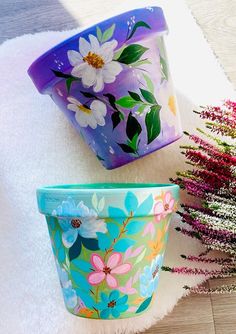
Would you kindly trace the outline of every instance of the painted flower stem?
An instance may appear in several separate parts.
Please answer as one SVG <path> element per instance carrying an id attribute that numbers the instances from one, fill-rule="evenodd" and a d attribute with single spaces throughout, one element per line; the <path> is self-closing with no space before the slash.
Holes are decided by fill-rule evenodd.
<path id="1" fill-rule="evenodd" d="M 116 243 L 122 236 L 126 231 L 126 228 L 129 222 L 133 217 L 133 213 L 131 210 L 129 217 L 126 218 L 122 224 L 122 228 L 121 228 L 118 236 L 113 241 L 110 247 L 106 251 L 104 257 L 104 261 L 106 261 L 106 259 L 108 255 L 108 254 L 112 252 L 114 248 L 114 246 Z"/>

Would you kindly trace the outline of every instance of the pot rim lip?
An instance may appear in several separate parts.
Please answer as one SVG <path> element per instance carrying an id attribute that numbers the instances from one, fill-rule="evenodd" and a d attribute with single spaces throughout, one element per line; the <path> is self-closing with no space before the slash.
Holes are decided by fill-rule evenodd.
<path id="1" fill-rule="evenodd" d="M 62 184 L 52 185 L 40 187 L 37 190 L 37 195 L 41 194 L 70 195 L 94 193 L 106 193 L 111 194 L 116 193 L 123 193 L 129 191 L 140 192 L 158 190 L 162 190 L 164 191 L 172 189 L 173 190 L 179 190 L 179 186 L 175 184 L 167 183 L 107 183 L 87 183 L 85 184 Z"/>
<path id="2" fill-rule="evenodd" d="M 64 52 L 64 48 L 68 45 L 81 37 L 87 36 L 96 30 L 97 26 L 101 27 L 105 26 L 109 23 L 113 23 L 119 20 L 125 19 L 129 15 L 137 15 L 148 9 L 148 7 L 142 7 L 135 9 L 129 10 L 113 16 L 101 21 L 96 22 L 95 24 L 89 25 L 85 27 L 79 32 L 63 40 L 52 47 L 42 54 L 32 62 L 27 71 L 28 75 L 30 76 L 40 93 L 43 93 L 49 84 L 52 79 L 53 78 L 49 76 L 51 80 L 48 78 L 42 82 L 36 77 L 40 74 L 43 66 L 48 66 L 52 64 L 50 58 L 52 54 L 57 54 L 59 57 L 60 52 Z M 168 32 L 168 28 L 162 8 L 158 6 L 150 6 L 154 10 L 150 12 L 145 14 L 150 18 L 154 15 L 158 15 L 158 19 L 160 24 L 159 28 L 156 27 L 149 32 L 162 34 Z M 67 71 L 66 67 L 63 71 Z"/>

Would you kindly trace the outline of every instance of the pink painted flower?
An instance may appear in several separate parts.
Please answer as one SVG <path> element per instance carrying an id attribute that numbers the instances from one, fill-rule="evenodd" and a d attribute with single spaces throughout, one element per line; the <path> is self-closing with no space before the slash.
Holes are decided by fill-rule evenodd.
<path id="1" fill-rule="evenodd" d="M 92 285 L 97 285 L 101 283 L 101 282 L 105 280 L 109 287 L 113 289 L 118 287 L 118 283 L 116 278 L 114 275 L 124 274 L 131 270 L 131 264 L 127 263 L 122 263 L 122 256 L 120 253 L 114 252 L 109 258 L 106 264 L 105 263 L 101 256 L 97 254 L 92 254 L 91 259 L 91 263 L 95 269 L 95 271 L 94 271 L 88 275 L 88 282 Z"/>
<path id="2" fill-rule="evenodd" d="M 175 201 L 170 192 L 166 192 L 164 195 L 164 196 L 163 200 L 158 200 L 156 204 L 155 205 L 154 210 L 155 218 L 156 222 L 159 222 L 169 214 L 173 211 Z"/>

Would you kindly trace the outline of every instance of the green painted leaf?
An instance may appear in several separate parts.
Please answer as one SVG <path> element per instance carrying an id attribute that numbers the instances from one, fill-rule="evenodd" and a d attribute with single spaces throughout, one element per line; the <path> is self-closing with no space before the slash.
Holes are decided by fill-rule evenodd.
<path id="1" fill-rule="evenodd" d="M 75 259 L 80 255 L 81 251 L 81 238 L 79 234 L 74 244 L 70 247 L 69 252 L 69 260 L 71 261 Z"/>
<path id="2" fill-rule="evenodd" d="M 103 161 L 105 160 L 101 157 L 102 156 L 96 155 L 98 159 L 98 160 Z"/>
<path id="3" fill-rule="evenodd" d="M 147 29 L 151 29 L 151 28 L 146 22 L 142 21 L 138 21 L 133 27 L 133 28 L 128 38 L 126 39 L 128 40 L 132 38 L 138 28 L 143 27 Z"/>
<path id="4" fill-rule="evenodd" d="M 112 108 L 118 111 L 116 104 L 116 99 L 114 95 L 107 93 L 109 94 L 104 94 L 105 97 L 107 97 Z"/>
<path id="5" fill-rule="evenodd" d="M 118 111 L 116 112 L 114 112 L 111 116 L 113 126 L 113 130 L 118 126 L 121 120 L 120 116 L 120 112 Z"/>
<path id="6" fill-rule="evenodd" d="M 133 137 L 137 134 L 139 135 L 142 131 L 142 128 L 140 124 L 137 119 L 133 116 L 132 117 L 132 113 L 130 111 L 128 118 L 126 130 L 127 137 L 132 141 Z"/>
<path id="7" fill-rule="evenodd" d="M 110 236 L 114 239 L 118 237 L 120 231 L 119 226 L 114 223 L 110 223 L 110 221 L 107 225 L 108 232 Z"/>
<path id="8" fill-rule="evenodd" d="M 133 108 L 136 104 L 137 106 L 138 102 L 134 100 L 131 96 L 125 96 L 116 101 L 116 105 L 117 104 L 124 108 Z"/>
<path id="9" fill-rule="evenodd" d="M 142 59 L 134 63 L 130 64 L 130 66 L 134 67 L 138 67 L 142 65 L 149 64 L 151 64 L 151 61 L 147 59 Z"/>
<path id="10" fill-rule="evenodd" d="M 97 97 L 95 95 L 88 92 L 82 91 L 79 92 L 85 97 L 89 98 L 93 98 L 97 99 Z"/>
<path id="11" fill-rule="evenodd" d="M 77 80 L 79 79 L 75 78 L 71 77 L 73 78 L 68 78 L 66 81 L 67 92 L 69 93 L 70 91 L 71 86 L 74 81 L 79 81 Z"/>
<path id="12" fill-rule="evenodd" d="M 75 288 L 77 296 L 81 298 L 84 303 L 86 307 L 91 308 L 94 306 L 94 301 L 92 297 L 85 291 L 80 288 Z"/>
<path id="13" fill-rule="evenodd" d="M 144 104 L 143 104 L 139 106 L 136 112 L 140 114 L 144 112 L 143 111 L 146 109 L 147 106 Z"/>
<path id="14" fill-rule="evenodd" d="M 119 114 L 121 120 L 124 120 L 125 118 L 123 113 L 121 111 Z"/>
<path id="15" fill-rule="evenodd" d="M 126 64 L 131 64 L 138 61 L 142 56 L 142 55 L 149 49 L 142 46 L 143 45 L 135 44 L 131 44 L 125 48 L 117 60 L 118 62 Z"/>
<path id="16" fill-rule="evenodd" d="M 146 253 L 147 249 L 145 248 L 142 252 L 136 259 L 136 260 L 134 264 L 135 265 L 142 261 Z"/>
<path id="17" fill-rule="evenodd" d="M 156 106 L 152 106 L 150 112 L 147 113 L 145 118 L 145 122 L 147 131 L 147 143 L 150 144 L 160 133 L 161 129 L 160 112 L 161 106 L 159 105 L 154 105 Z"/>
<path id="18" fill-rule="evenodd" d="M 152 93 L 154 93 L 154 85 L 151 79 L 148 75 L 144 74 L 143 73 L 143 77 L 146 82 L 148 90 Z"/>
<path id="19" fill-rule="evenodd" d="M 106 234 L 99 232 L 95 233 L 97 234 L 98 240 L 98 245 L 100 250 L 104 251 L 110 247 L 111 245 L 112 241 Z"/>
<path id="20" fill-rule="evenodd" d="M 114 207 L 109 206 L 108 209 L 109 218 L 110 217 L 116 218 L 119 217 L 125 219 L 126 215 L 124 211 L 122 209 Z"/>
<path id="21" fill-rule="evenodd" d="M 89 250 L 99 250 L 98 241 L 97 239 L 91 238 L 82 238 L 81 236 L 81 240 L 84 247 Z"/>
<path id="22" fill-rule="evenodd" d="M 132 139 L 132 141 L 128 141 L 128 145 L 134 149 L 136 152 L 137 150 L 137 145 L 138 147 L 137 143 L 139 135 L 137 132 Z"/>
<path id="23" fill-rule="evenodd" d="M 104 32 L 102 36 L 102 40 L 100 41 L 105 42 L 112 38 L 115 28 L 115 24 L 114 24 Z"/>
<path id="24" fill-rule="evenodd" d="M 80 259 L 76 259 L 72 261 L 72 264 L 75 265 L 76 269 L 82 270 L 82 271 L 86 272 L 90 272 L 91 270 L 91 266 L 90 262 L 85 261 Z"/>
<path id="25" fill-rule="evenodd" d="M 148 215 L 150 212 L 153 206 L 153 196 L 151 193 L 139 206 L 136 211 L 136 216 L 148 216 Z"/>
<path id="26" fill-rule="evenodd" d="M 132 235 L 137 233 L 141 231 L 143 228 L 145 224 L 145 222 L 143 221 L 132 221 L 127 225 L 126 230 L 127 231 L 126 234 L 128 235 Z"/>
<path id="27" fill-rule="evenodd" d="M 154 95 L 150 92 L 144 89 L 140 89 L 141 93 L 143 97 L 148 103 L 153 104 L 157 104 L 157 102 Z"/>
<path id="28" fill-rule="evenodd" d="M 129 94 L 132 99 L 136 101 L 142 101 L 140 97 L 136 92 L 128 91 Z"/>
<path id="29" fill-rule="evenodd" d="M 128 213 L 133 212 L 135 212 L 138 206 L 138 200 L 136 196 L 133 192 L 129 191 L 128 191 L 125 198 L 125 207 Z"/>
<path id="30" fill-rule="evenodd" d="M 97 194 L 95 192 L 92 197 L 92 204 L 95 209 L 96 210 L 97 210 L 98 202 Z"/>
<path id="31" fill-rule="evenodd" d="M 85 277 L 79 272 L 75 270 L 71 270 L 70 272 L 74 285 L 75 285 L 85 290 L 89 290 L 90 288 L 90 286 Z"/>
<path id="32" fill-rule="evenodd" d="M 102 32 L 99 26 L 97 26 L 96 29 L 97 37 L 100 43 L 101 41 L 102 43 Z"/>
<path id="33" fill-rule="evenodd" d="M 64 262 L 66 256 L 64 247 L 61 247 L 58 251 L 58 258 L 59 262 L 62 262 L 60 263 Z"/>
<path id="34" fill-rule="evenodd" d="M 133 153 L 133 154 L 137 152 L 133 149 L 133 148 L 126 144 L 121 143 L 117 143 L 125 153 Z"/>
<path id="35" fill-rule="evenodd" d="M 118 59 L 122 53 L 123 51 L 126 47 L 125 43 L 121 48 L 116 51 L 115 52 L 113 58 L 113 60 L 118 60 Z"/>
<path id="36" fill-rule="evenodd" d="M 125 238 L 126 239 L 121 239 L 116 242 L 114 246 L 114 250 L 118 252 L 125 252 L 129 247 L 134 245 L 135 243 L 135 241 L 131 239 Z"/>
<path id="37" fill-rule="evenodd" d="M 168 80 L 169 75 L 168 72 L 168 67 L 166 62 L 164 58 L 160 56 L 160 63 L 162 76 L 163 76 L 165 80 Z"/>
<path id="38" fill-rule="evenodd" d="M 102 212 L 104 208 L 105 204 L 105 199 L 106 198 L 102 197 L 99 202 L 98 205 L 98 212 Z"/>
<path id="39" fill-rule="evenodd" d="M 67 79 L 70 78 L 75 78 L 73 76 L 69 74 L 65 74 L 59 71 L 52 69 L 52 72 L 56 75 L 54 76 Z"/>
<path id="40" fill-rule="evenodd" d="M 146 309 L 147 309 L 151 302 L 152 298 L 152 296 L 144 300 L 135 313 L 140 313 Z"/>

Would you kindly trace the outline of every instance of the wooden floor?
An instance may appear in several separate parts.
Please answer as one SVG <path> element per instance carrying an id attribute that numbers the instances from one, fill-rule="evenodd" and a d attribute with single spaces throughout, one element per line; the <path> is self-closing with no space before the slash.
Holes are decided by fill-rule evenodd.
<path id="1" fill-rule="evenodd" d="M 53 29 L 58 30 L 74 28 L 78 25 L 78 21 L 74 20 L 70 13 L 70 9 L 76 1 L 76 7 L 81 2 L 81 12 L 83 15 L 83 24 L 88 22 L 92 5 L 97 5 L 97 0 L 66 0 L 61 1 L 57 0 L 0 0 L 0 43 L 6 39 L 27 33 L 42 31 Z M 146 334 L 236 334 L 236 295 L 214 296 L 210 297 L 206 296 L 192 295 L 182 299 L 171 314 L 147 331 L 144 333 Z M 228 76 L 236 88 L 236 0 L 185 0 L 201 28 Z M 233 283 L 231 278 L 223 281 L 215 280 L 208 283 L 211 287 L 221 284 Z M 109 4 L 109 0 L 103 0 L 103 3 Z M 67 10 L 63 7 L 62 3 L 66 3 Z"/>

